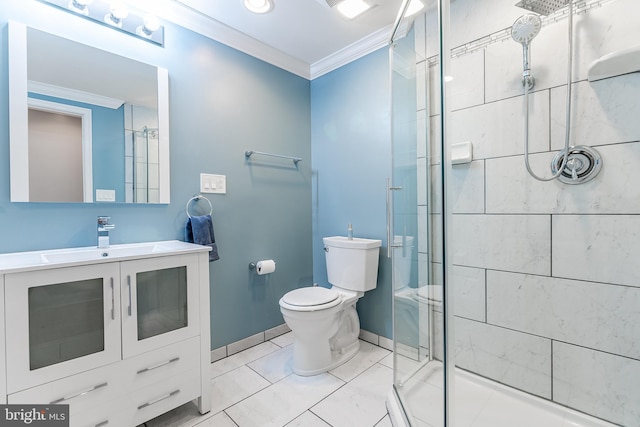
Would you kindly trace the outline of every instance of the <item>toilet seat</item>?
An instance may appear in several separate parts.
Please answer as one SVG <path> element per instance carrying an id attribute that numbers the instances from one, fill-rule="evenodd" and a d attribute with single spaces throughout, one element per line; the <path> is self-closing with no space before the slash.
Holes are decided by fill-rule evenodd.
<path id="1" fill-rule="evenodd" d="M 290 291 L 283 296 L 280 302 L 280 305 L 290 310 L 297 311 L 313 311 L 327 309 L 339 305 L 341 302 L 340 294 L 334 290 L 318 286 L 301 288 Z"/>

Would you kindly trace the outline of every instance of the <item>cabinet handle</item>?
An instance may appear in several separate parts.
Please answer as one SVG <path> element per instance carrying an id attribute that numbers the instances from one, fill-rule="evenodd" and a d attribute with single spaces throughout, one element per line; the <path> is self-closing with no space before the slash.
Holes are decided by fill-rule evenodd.
<path id="1" fill-rule="evenodd" d="M 179 393 L 181 391 L 178 389 L 166 395 L 152 401 L 143 404 L 139 406 L 138 405 L 138 410 L 145 408 L 160 402 L 169 398 Z"/>
<path id="2" fill-rule="evenodd" d="M 103 420 L 105 421 L 100 422 L 93 427 L 101 427 L 105 426 L 109 424 L 109 421 L 107 420 Z"/>
<path id="3" fill-rule="evenodd" d="M 129 275 L 127 276 L 128 290 L 129 303 L 128 308 L 128 315 L 131 316 L 132 316 L 132 295 L 131 280 L 131 276 Z"/>
<path id="4" fill-rule="evenodd" d="M 149 367 L 137 371 L 137 374 L 139 374 L 153 370 L 170 364 L 176 362 L 180 360 L 180 357 L 177 357 L 173 358 L 168 361 Z"/>
<path id="5" fill-rule="evenodd" d="M 112 296 L 111 294 L 111 316 L 112 320 L 115 320 L 115 306 L 114 283 L 114 279 L 115 278 L 111 277 L 111 282 L 110 284 Z"/>
<path id="6" fill-rule="evenodd" d="M 74 398 L 82 396 L 99 389 L 107 386 L 109 384 L 106 382 L 97 385 L 91 388 L 77 393 L 72 395 L 60 398 L 50 402 L 50 404 L 56 404 L 65 401 L 70 400 Z"/>

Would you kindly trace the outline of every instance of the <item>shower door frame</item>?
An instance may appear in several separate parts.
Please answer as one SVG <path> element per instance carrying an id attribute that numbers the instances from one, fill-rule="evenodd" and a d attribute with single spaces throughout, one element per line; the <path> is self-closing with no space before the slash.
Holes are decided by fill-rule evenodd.
<path id="1" fill-rule="evenodd" d="M 447 286 L 451 268 L 449 260 L 448 238 L 452 217 L 447 189 L 450 181 L 450 112 L 448 108 L 446 83 L 444 76 L 450 75 L 450 54 L 442 54 L 450 51 L 449 22 L 450 0 L 437 0 L 438 31 L 436 32 L 438 39 L 438 70 L 440 86 L 440 102 L 441 113 L 439 119 L 441 134 L 439 142 L 440 150 L 440 187 L 432 190 L 442 198 L 441 226 L 442 234 L 441 244 L 442 258 L 442 315 L 443 319 L 442 332 L 442 360 L 444 373 L 443 394 L 443 425 L 437 427 L 447 427 L 455 425 L 453 419 L 454 373 L 455 366 L 453 328 L 454 317 L 453 306 L 453 290 Z M 394 383 L 388 402 L 389 407 L 399 410 L 402 420 L 392 416 L 392 420 L 410 425 L 396 386 L 397 363 L 394 357 Z M 408 6 L 409 0 L 403 0 L 390 41 L 390 88 L 393 82 L 393 64 L 394 44 Z M 428 238 L 431 249 L 437 244 L 438 240 L 433 238 L 432 230 L 436 227 L 429 227 L 430 219 L 427 213 Z M 433 359 L 434 345 L 433 327 L 429 329 L 429 360 Z M 390 254 L 394 237 L 392 216 L 389 222 L 389 244 Z M 394 293 L 393 316 L 393 326 L 394 336 L 397 337 L 396 306 Z M 393 206 L 393 182 L 387 188 Z M 431 176 L 431 163 L 426 161 L 427 177 Z M 394 352 L 396 351 L 397 341 L 394 337 Z M 428 196 L 428 206 L 434 201 Z M 424 77 L 428 85 L 428 72 Z M 429 274 L 429 281 L 433 280 L 433 274 Z M 392 269 L 397 268 L 392 259 Z M 431 185 L 429 177 L 426 184 Z M 425 42 L 428 34 L 425 30 Z M 429 188 L 428 195 L 433 192 Z M 429 322 L 433 320 L 429 314 Z"/>

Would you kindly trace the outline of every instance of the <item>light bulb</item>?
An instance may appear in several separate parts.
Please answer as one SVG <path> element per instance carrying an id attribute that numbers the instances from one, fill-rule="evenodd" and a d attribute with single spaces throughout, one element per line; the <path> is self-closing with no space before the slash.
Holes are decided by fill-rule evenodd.
<path id="1" fill-rule="evenodd" d="M 136 28 L 136 34 L 147 38 L 151 38 L 152 34 L 160 28 L 160 24 L 156 16 L 146 16 L 144 19 L 144 24 Z"/>
<path id="2" fill-rule="evenodd" d="M 273 8 L 273 0 L 244 0 L 244 6 L 252 12 L 257 13 L 266 13 L 270 12 Z"/>
<path id="3" fill-rule="evenodd" d="M 106 14 L 104 18 L 104 22 L 113 26 L 120 28 L 122 28 L 122 20 L 126 18 L 129 12 L 127 7 L 121 3 L 115 2 L 111 2 L 110 13 Z"/>
<path id="4" fill-rule="evenodd" d="M 91 3 L 91 0 L 70 0 L 68 4 L 68 9 L 75 12 L 83 15 L 88 16 L 89 12 L 88 4 Z"/>

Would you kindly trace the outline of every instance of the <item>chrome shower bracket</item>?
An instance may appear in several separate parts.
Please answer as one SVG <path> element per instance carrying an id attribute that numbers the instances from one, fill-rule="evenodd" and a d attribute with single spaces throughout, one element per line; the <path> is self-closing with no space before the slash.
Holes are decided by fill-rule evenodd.
<path id="1" fill-rule="evenodd" d="M 528 91 L 530 91 L 534 88 L 535 84 L 535 78 L 531 75 L 530 70 L 526 70 L 523 72 L 522 83 L 523 87 L 525 87 L 526 86 Z"/>
<path id="2" fill-rule="evenodd" d="M 569 148 L 569 154 L 564 169 L 557 179 L 566 184 L 579 184 L 587 182 L 596 177 L 602 168 L 602 159 L 600 155 L 594 148 L 586 146 L 575 146 Z M 554 157 L 551 164 L 552 173 L 556 174 L 562 164 L 565 150 L 560 150 Z"/>

